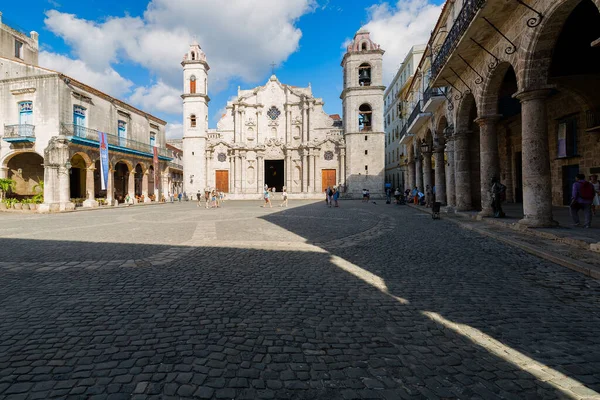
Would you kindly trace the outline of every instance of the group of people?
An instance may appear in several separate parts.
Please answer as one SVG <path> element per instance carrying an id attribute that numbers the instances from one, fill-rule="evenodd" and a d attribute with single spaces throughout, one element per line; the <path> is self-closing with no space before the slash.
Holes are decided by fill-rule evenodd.
<path id="1" fill-rule="evenodd" d="M 204 195 L 200 190 L 196 193 L 197 203 L 197 207 L 200 207 L 203 201 L 206 209 L 213 208 L 220 208 L 225 201 L 225 194 L 222 192 L 215 189 L 204 190 Z"/>
<path id="2" fill-rule="evenodd" d="M 340 207 L 338 202 L 340 193 L 337 187 L 333 186 L 335 187 L 328 186 L 325 191 L 326 197 L 326 204 L 331 208 L 333 204 L 335 208 L 336 207 Z"/>
<path id="3" fill-rule="evenodd" d="M 268 187 L 268 185 L 265 185 L 263 195 L 264 203 L 262 207 L 267 207 L 272 208 L 272 201 L 271 199 L 275 197 L 276 189 L 275 187 L 271 188 Z M 279 207 L 287 207 L 288 205 L 288 196 L 287 189 L 284 185 L 282 193 L 282 202 Z"/>
<path id="4" fill-rule="evenodd" d="M 411 190 L 406 188 L 405 193 L 406 201 L 414 203 L 416 205 L 423 205 L 431 209 L 434 200 L 435 194 L 435 186 L 426 185 L 424 194 L 416 185 L 411 192 Z"/>
<path id="5" fill-rule="evenodd" d="M 580 226 L 579 211 L 583 210 L 585 218 L 584 228 L 591 228 L 592 217 L 596 212 L 596 207 L 600 205 L 600 183 L 598 180 L 598 175 L 592 174 L 588 182 L 584 174 L 577 174 L 575 182 L 572 187 L 572 193 L 570 205 L 570 212 L 574 226 Z"/>

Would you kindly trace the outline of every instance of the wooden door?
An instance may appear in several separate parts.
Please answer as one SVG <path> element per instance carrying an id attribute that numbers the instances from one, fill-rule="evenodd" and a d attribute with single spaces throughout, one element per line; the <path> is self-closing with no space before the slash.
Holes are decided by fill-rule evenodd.
<path id="1" fill-rule="evenodd" d="M 217 170 L 215 171 L 216 177 L 216 189 L 221 192 L 226 193 L 230 192 L 229 191 L 229 171 L 227 170 Z"/>
<path id="2" fill-rule="evenodd" d="M 334 169 L 323 169 L 322 172 L 322 191 L 324 192 L 328 186 L 332 187 L 336 186 L 336 170 Z"/>

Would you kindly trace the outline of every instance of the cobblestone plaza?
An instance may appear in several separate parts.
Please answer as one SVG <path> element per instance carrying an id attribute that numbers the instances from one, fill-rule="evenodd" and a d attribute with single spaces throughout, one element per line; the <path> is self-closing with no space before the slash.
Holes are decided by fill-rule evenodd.
<path id="1" fill-rule="evenodd" d="M 600 284 L 595 280 L 503 244 L 405 207 L 347 201 L 338 208 L 326 208 L 324 202 L 293 202 L 289 208 L 261 209 L 258 202 L 227 202 L 222 210 L 198 208 L 192 202 L 46 215 L 0 214 L 1 261 L 0 271 L 0 398 L 17 399 L 73 398 L 78 399 L 212 398 L 237 399 L 310 399 L 505 398 L 509 399 L 598 398 L 600 391 Z"/>

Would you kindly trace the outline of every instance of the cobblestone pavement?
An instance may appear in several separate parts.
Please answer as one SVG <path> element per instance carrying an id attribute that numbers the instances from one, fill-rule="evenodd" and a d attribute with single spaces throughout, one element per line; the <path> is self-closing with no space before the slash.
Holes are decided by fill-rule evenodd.
<path id="1" fill-rule="evenodd" d="M 78 399 L 212 398 L 223 399 L 362 399 L 455 398 L 506 399 L 600 398 L 600 283 L 490 239 L 405 207 L 345 201 L 340 208 L 326 208 L 324 202 L 292 202 L 290 209 L 258 207 L 259 202 L 227 202 L 224 208 L 207 210 L 190 203 L 49 215 L 0 214 L 0 398 L 17 399 L 73 398 Z"/>

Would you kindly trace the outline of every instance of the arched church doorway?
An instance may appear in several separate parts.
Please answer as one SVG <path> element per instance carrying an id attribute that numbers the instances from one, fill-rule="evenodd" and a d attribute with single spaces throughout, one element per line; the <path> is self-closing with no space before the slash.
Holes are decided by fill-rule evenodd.
<path id="1" fill-rule="evenodd" d="M 276 188 L 276 192 L 281 192 L 285 183 L 284 175 L 285 169 L 284 160 L 265 160 L 265 184 L 270 188 Z"/>

